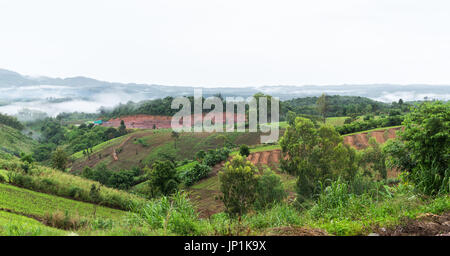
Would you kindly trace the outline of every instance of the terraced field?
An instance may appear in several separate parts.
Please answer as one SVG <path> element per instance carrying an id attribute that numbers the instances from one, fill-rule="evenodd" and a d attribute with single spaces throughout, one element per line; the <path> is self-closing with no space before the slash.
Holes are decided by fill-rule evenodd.
<path id="1" fill-rule="evenodd" d="M 92 204 L 73 200 L 33 191 L 6 184 L 0 184 L 0 210 L 13 212 L 14 213 L 31 217 L 38 219 L 42 219 L 47 214 L 59 211 L 65 213 L 66 211 L 70 215 L 74 215 L 88 219 L 98 217 L 110 218 L 113 219 L 118 220 L 127 214 L 126 212 L 101 206 L 96 206 Z"/>

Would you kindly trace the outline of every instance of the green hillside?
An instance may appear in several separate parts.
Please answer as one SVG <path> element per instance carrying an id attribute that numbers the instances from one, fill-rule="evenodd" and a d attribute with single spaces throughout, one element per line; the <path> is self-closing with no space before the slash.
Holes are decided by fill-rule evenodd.
<path id="1" fill-rule="evenodd" d="M 0 152 L 13 154 L 18 155 L 22 152 L 27 153 L 31 153 L 33 149 L 37 146 L 37 142 L 31 138 L 23 134 L 20 131 L 8 126 L 0 124 Z"/>

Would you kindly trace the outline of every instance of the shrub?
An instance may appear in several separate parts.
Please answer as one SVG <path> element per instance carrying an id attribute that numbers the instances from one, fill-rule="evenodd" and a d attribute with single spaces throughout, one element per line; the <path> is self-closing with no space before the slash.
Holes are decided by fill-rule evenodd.
<path id="1" fill-rule="evenodd" d="M 226 163 L 224 169 L 219 173 L 220 189 L 223 194 L 221 198 L 225 206 L 227 213 L 231 216 L 240 216 L 247 212 L 253 205 L 256 199 L 256 189 L 258 184 L 258 180 L 256 168 L 252 163 L 246 160 L 241 156 L 238 155 L 230 161 Z"/>
<path id="2" fill-rule="evenodd" d="M 404 124 L 405 126 L 404 132 L 400 133 L 400 137 L 405 142 L 404 147 L 410 154 L 412 162 L 417 165 L 412 168 L 410 177 L 420 191 L 426 194 L 432 195 L 450 193 L 450 170 L 449 166 L 450 144 L 450 103 L 444 103 L 438 101 L 434 102 L 426 102 L 421 104 L 412 110 L 405 118 Z"/>
<path id="3" fill-rule="evenodd" d="M 174 164 L 170 161 L 156 161 L 154 164 L 152 169 L 149 174 L 149 183 L 153 196 L 160 194 L 164 195 L 168 195 L 176 191 L 180 182 Z"/>
<path id="4" fill-rule="evenodd" d="M 181 174 L 181 178 L 183 182 L 186 186 L 190 186 L 194 184 L 196 182 L 208 176 L 208 175 L 211 171 L 211 167 L 208 166 L 203 164 L 197 163 L 191 168 L 186 170 Z"/>
<path id="5" fill-rule="evenodd" d="M 280 177 L 273 172 L 269 169 L 266 169 L 264 173 L 259 177 L 257 186 L 256 191 L 257 189 L 257 197 L 255 203 L 256 209 L 263 209 L 271 207 L 275 204 L 280 203 L 285 197 L 286 199 L 287 194 L 283 187 Z"/>
<path id="6" fill-rule="evenodd" d="M 248 157 L 250 154 L 250 150 L 248 146 L 244 144 L 240 146 L 239 153 L 241 156 Z"/>

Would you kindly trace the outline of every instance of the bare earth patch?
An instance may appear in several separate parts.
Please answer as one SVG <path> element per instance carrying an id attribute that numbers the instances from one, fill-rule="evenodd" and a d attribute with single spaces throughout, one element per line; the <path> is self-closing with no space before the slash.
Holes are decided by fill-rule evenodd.
<path id="1" fill-rule="evenodd" d="M 412 220 L 408 219 L 405 223 L 392 228 L 385 229 L 381 229 L 377 232 L 382 236 L 450 236 L 450 211 L 442 215 L 437 215 L 429 213 L 419 216 L 416 220 Z"/>

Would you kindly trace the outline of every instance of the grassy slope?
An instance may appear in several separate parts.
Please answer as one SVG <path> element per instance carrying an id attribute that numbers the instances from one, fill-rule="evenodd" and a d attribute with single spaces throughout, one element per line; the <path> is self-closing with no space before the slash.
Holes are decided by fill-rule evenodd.
<path id="1" fill-rule="evenodd" d="M 52 236 L 67 235 L 69 232 L 46 226 L 37 220 L 16 214 L 3 211 L 0 211 L 0 236 L 35 236 L 39 235 L 46 236 Z"/>
<path id="2" fill-rule="evenodd" d="M 22 152 L 27 153 L 31 153 L 32 149 L 37 146 L 37 142 L 30 138 L 24 135 L 19 131 L 8 126 L 0 124 L 0 151 L 4 151 L 11 152 L 18 154 Z"/>
<path id="3" fill-rule="evenodd" d="M 37 165 L 34 165 L 32 171 L 26 176 L 33 180 L 35 184 L 40 184 L 39 190 L 47 193 L 59 196 L 69 197 L 73 198 L 70 191 L 75 188 L 81 193 L 88 195 L 93 184 L 99 187 L 100 183 L 77 176 L 59 171 L 50 168 Z M 100 196 L 103 200 L 110 199 L 116 202 L 119 198 L 124 202 L 145 203 L 147 200 L 138 196 L 130 194 L 124 191 L 101 186 Z M 7 178 L 8 172 L 20 172 L 20 161 L 16 159 L 8 160 L 0 159 L 0 175 Z M 35 186 L 31 186 L 34 190 Z M 107 202 L 103 204 L 107 206 Z"/>
<path id="4" fill-rule="evenodd" d="M 222 147 L 224 143 L 224 139 L 238 145 L 241 144 L 254 145 L 260 143 L 260 133 L 181 133 L 176 143 L 169 130 L 140 130 L 128 135 L 106 142 L 94 147 L 90 160 L 79 152 L 73 155 L 76 160 L 73 166 L 73 171 L 80 171 L 86 166 L 92 167 L 102 162 L 106 164 L 109 168 L 117 170 L 124 169 L 130 169 L 131 167 L 146 164 L 150 164 L 161 158 L 160 153 L 170 154 L 175 156 L 176 160 L 193 159 L 196 153 L 200 150 L 207 150 Z M 119 148 L 120 145 L 121 151 L 118 155 L 119 160 L 115 162 L 112 156 L 113 150 Z M 147 145 L 143 145 L 138 142 L 140 138 Z"/>
<path id="5" fill-rule="evenodd" d="M 75 215 L 86 218 L 94 218 L 94 211 L 96 217 L 101 217 L 115 219 L 120 219 L 121 217 L 126 215 L 126 212 L 118 210 L 95 205 L 88 203 L 73 200 L 33 191 L 6 184 L 0 184 L 0 208 L 10 210 L 16 213 L 39 218 L 43 217 L 48 213 L 53 213 L 58 211 L 63 212 L 67 212 L 71 215 Z"/>

